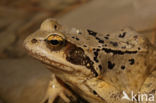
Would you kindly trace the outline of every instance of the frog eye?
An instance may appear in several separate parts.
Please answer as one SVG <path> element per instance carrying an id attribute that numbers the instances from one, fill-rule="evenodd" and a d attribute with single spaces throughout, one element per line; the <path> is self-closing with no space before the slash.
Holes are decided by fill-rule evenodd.
<path id="1" fill-rule="evenodd" d="M 49 36 L 48 37 L 46 40 L 47 44 L 53 49 L 59 48 L 63 46 L 65 43 L 65 39 L 61 36 L 56 34 L 52 34 Z"/>

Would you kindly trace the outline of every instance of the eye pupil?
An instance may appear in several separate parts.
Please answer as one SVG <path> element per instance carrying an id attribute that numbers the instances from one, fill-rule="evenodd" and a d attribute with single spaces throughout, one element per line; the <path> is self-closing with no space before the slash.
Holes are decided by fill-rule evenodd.
<path id="1" fill-rule="evenodd" d="M 59 41 L 57 40 L 51 40 L 50 43 L 54 45 L 60 44 L 59 43 Z"/>

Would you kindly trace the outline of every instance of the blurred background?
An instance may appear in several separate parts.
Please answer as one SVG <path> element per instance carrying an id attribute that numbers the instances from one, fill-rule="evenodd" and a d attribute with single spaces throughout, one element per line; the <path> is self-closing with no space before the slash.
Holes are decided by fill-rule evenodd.
<path id="1" fill-rule="evenodd" d="M 42 21 L 47 18 L 50 17 L 58 19 L 59 22 L 67 26 L 71 27 L 84 28 L 88 28 L 100 32 L 113 32 L 118 30 L 124 27 L 131 27 L 135 29 L 146 37 L 153 43 L 153 37 L 156 32 L 156 0 L 0 0 L 0 98 L 3 103 L 38 103 L 43 98 L 51 73 L 47 70 L 46 70 L 44 65 L 28 56 L 25 51 L 23 47 L 23 39 L 31 33 L 38 29 Z"/>

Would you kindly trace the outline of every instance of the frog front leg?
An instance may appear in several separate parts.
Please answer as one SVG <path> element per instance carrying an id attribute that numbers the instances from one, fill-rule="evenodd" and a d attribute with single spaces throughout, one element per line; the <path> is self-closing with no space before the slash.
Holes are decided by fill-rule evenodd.
<path id="1" fill-rule="evenodd" d="M 141 87 L 140 94 L 142 95 L 146 95 L 147 97 L 144 96 L 144 98 L 141 97 L 141 100 L 142 98 L 143 102 L 148 103 L 155 103 L 156 101 L 156 71 L 155 71 L 151 73 L 147 78 L 143 84 L 142 89 Z"/>
<path id="2" fill-rule="evenodd" d="M 58 96 L 61 98 L 67 103 L 71 102 L 71 100 L 72 98 L 72 101 L 76 101 L 76 96 L 74 96 L 72 92 L 68 89 L 67 89 L 62 81 L 53 74 L 52 73 L 52 78 L 49 83 L 48 88 L 44 97 L 40 103 L 53 103 Z"/>

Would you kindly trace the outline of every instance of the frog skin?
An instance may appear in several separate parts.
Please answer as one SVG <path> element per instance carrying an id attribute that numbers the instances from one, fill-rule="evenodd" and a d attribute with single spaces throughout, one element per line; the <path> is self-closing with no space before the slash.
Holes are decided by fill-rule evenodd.
<path id="1" fill-rule="evenodd" d="M 88 29 L 85 30 L 72 28 L 72 29 L 66 27 L 61 25 L 55 20 L 50 18 L 46 20 L 41 24 L 40 29 L 28 36 L 24 41 L 24 45 L 29 54 L 39 60 L 48 65 L 48 69 L 58 78 L 60 79 L 66 84 L 74 91 L 90 103 L 130 103 L 132 102 L 125 99 L 121 99 L 123 95 L 124 90 L 129 96 L 132 90 L 135 93 L 141 93 L 145 92 L 147 93 L 151 93 L 151 91 L 156 91 L 156 63 L 156 48 L 147 40 L 139 35 L 136 31 L 129 28 L 122 29 L 121 31 L 112 34 L 104 33 L 98 33 L 92 30 Z M 56 92 L 50 92 L 46 97 L 50 96 L 50 94 L 55 94 L 55 96 L 50 98 L 49 101 L 54 100 L 56 96 L 61 95 Z M 62 91 L 67 89 L 62 85 L 61 93 L 66 94 L 66 93 Z M 70 101 L 63 99 L 67 102 Z"/>

